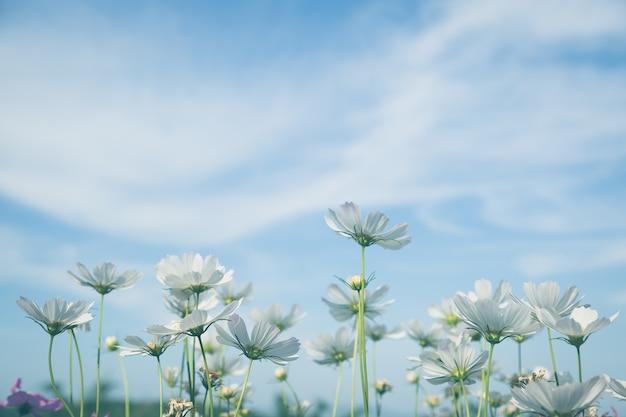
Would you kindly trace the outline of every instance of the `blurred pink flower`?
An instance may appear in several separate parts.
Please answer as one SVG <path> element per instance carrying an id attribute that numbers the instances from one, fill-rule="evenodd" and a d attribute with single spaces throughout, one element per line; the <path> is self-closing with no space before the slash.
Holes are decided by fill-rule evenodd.
<path id="1" fill-rule="evenodd" d="M 0 409 L 10 406 L 17 407 L 19 416 L 26 415 L 30 413 L 37 417 L 42 417 L 37 411 L 57 411 L 63 408 L 63 404 L 58 398 L 48 399 L 37 393 L 29 393 L 21 390 L 21 378 L 18 378 L 11 388 L 11 393 L 6 400 L 0 402 Z"/>

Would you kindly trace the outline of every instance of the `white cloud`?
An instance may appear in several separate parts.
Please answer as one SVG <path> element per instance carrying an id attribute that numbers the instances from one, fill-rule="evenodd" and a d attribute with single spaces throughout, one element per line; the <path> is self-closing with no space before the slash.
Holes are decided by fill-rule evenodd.
<path id="1" fill-rule="evenodd" d="M 173 81 L 148 65 L 165 59 L 156 47 L 146 48 L 148 38 L 127 33 L 105 36 L 111 28 L 99 21 L 100 37 L 83 39 L 70 38 L 60 30 L 4 37 L 0 48 L 11 83 L 3 85 L 2 110 L 6 120 L 0 132 L 4 138 L 0 190 L 9 197 L 81 227 L 159 241 L 214 243 L 253 231 L 291 215 L 350 199 L 366 204 L 413 204 L 428 222 L 458 231 L 465 228 L 437 214 L 440 205 L 458 198 L 477 197 L 484 222 L 512 229 L 559 232 L 624 226 L 604 202 L 580 201 L 580 190 L 588 186 L 589 176 L 613 175 L 601 170 L 626 155 L 626 146 L 616 139 L 626 132 L 621 116 L 626 110 L 623 76 L 599 65 L 573 67 L 557 52 L 582 40 L 591 50 L 602 40 L 624 34 L 618 16 L 623 7 L 614 1 L 593 8 L 577 2 L 566 9 L 556 3 L 486 3 L 471 5 L 449 3 L 438 12 L 444 14 L 417 32 L 395 31 L 358 55 L 337 51 L 312 74 L 297 64 L 280 72 L 265 71 L 251 84 L 248 70 L 241 85 L 232 83 L 236 76 L 221 80 L 189 71 L 190 78 Z M 170 70 L 174 75 L 193 59 L 184 52 Z"/>

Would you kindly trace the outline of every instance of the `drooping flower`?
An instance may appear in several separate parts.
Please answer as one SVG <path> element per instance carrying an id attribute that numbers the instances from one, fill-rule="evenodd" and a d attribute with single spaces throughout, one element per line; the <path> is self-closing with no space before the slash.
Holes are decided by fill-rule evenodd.
<path id="1" fill-rule="evenodd" d="M 126 336 L 124 340 L 132 346 L 119 346 L 121 356 L 130 356 L 134 355 L 151 356 L 158 358 L 169 348 L 187 336 L 183 334 L 171 335 L 159 335 L 153 334 L 150 342 L 146 342 L 138 336 Z"/>
<path id="2" fill-rule="evenodd" d="M 342 327 L 337 330 L 334 337 L 328 333 L 321 333 L 316 340 L 310 341 L 305 341 L 304 346 L 308 353 L 316 363 L 323 365 L 338 365 L 352 358 L 354 349 L 354 339 L 350 331 L 346 328 Z"/>
<path id="3" fill-rule="evenodd" d="M 480 375 L 487 362 L 489 354 L 488 351 L 482 351 L 476 358 L 474 348 L 468 343 L 462 343 L 458 345 L 451 343 L 446 343 L 436 350 L 426 350 L 421 353 L 419 357 L 423 371 L 429 374 L 423 378 L 436 385 L 447 383 L 454 384 L 473 384 Z"/>
<path id="4" fill-rule="evenodd" d="M 65 331 L 86 323 L 92 320 L 93 316 L 88 311 L 93 304 L 85 301 L 67 302 L 59 297 L 55 297 L 45 302 L 43 309 L 32 301 L 24 297 L 20 296 L 17 301 L 18 306 L 33 320 L 52 336 L 57 335 Z"/>
<path id="5" fill-rule="evenodd" d="M 226 271 L 224 266 L 221 265 L 216 257 L 211 255 L 207 256 L 203 259 L 200 254 L 185 253 L 181 258 L 172 255 L 164 258 L 156 265 L 156 275 L 158 280 L 164 285 L 172 289 L 185 291 L 191 294 L 199 294 L 209 289 L 223 284 L 229 281 L 233 278 L 233 270 Z"/>
<path id="6" fill-rule="evenodd" d="M 613 378 L 608 379 L 608 389 L 612 394 L 616 398 L 621 400 L 626 401 L 626 381 Z"/>
<path id="7" fill-rule="evenodd" d="M 238 300 L 242 299 L 244 304 L 249 301 L 254 291 L 254 285 L 250 282 L 246 283 L 239 289 L 236 288 L 236 283 L 234 279 L 231 280 L 218 287 L 217 288 L 218 297 L 225 305 Z"/>
<path id="8" fill-rule="evenodd" d="M 499 343 L 506 338 L 513 336 L 534 334 L 542 329 L 542 325 L 533 320 L 530 309 L 526 306 L 522 304 L 511 303 L 501 304 L 492 299 L 479 299 L 473 302 L 468 296 L 456 295 L 453 300 L 459 311 L 459 317 L 467 324 L 470 329 L 474 329 L 482 335 L 488 343 L 493 344 Z"/>
<path id="9" fill-rule="evenodd" d="M 68 272 L 75 282 L 83 286 L 91 287 L 100 294 L 106 294 L 116 289 L 123 289 L 128 288 L 134 285 L 143 277 L 143 273 L 135 270 L 128 270 L 120 275 L 117 274 L 116 266 L 111 263 L 104 262 L 95 266 L 92 274 L 87 267 L 81 263 L 76 264 L 78 275 L 71 271 Z"/>
<path id="10" fill-rule="evenodd" d="M 589 407 L 603 394 L 608 382 L 606 376 L 596 376 L 582 383 L 569 383 L 556 385 L 543 379 L 531 382 L 523 387 L 513 387 L 511 393 L 512 397 L 512 403 L 520 410 L 544 416 L 557 417 L 574 417 Z"/>
<path id="11" fill-rule="evenodd" d="M 257 308 L 253 308 L 250 312 L 250 316 L 254 322 L 259 322 L 264 321 L 277 327 L 278 327 L 281 332 L 296 325 L 298 323 L 306 316 L 306 313 L 301 313 L 301 309 L 299 305 L 296 304 L 292 305 L 288 312 L 283 317 L 281 305 L 273 302 L 266 311 L 261 310 Z"/>
<path id="12" fill-rule="evenodd" d="M 279 365 L 285 365 L 288 361 L 292 361 L 298 358 L 297 353 L 300 347 L 299 341 L 294 337 L 284 340 L 277 340 L 280 330 L 275 326 L 265 322 L 259 322 L 255 324 L 250 335 L 249 335 L 244 321 L 238 314 L 233 314 L 228 322 L 228 328 L 230 333 L 223 329 L 218 325 L 214 326 L 218 334 L 217 339 L 220 343 L 237 348 L 250 360 L 258 360 L 267 359 Z"/>
<path id="13" fill-rule="evenodd" d="M 429 329 L 425 330 L 422 323 L 418 320 L 414 319 L 410 319 L 406 328 L 406 335 L 417 342 L 421 348 L 433 348 L 438 346 L 441 341 L 441 336 L 443 329 L 441 323 L 437 322 L 433 323 Z"/>
<path id="14" fill-rule="evenodd" d="M 188 314 L 180 320 L 171 322 L 166 325 L 151 325 L 145 330 L 149 333 L 157 335 L 176 335 L 181 334 L 198 337 L 205 333 L 209 327 L 219 321 L 228 319 L 240 306 L 241 299 L 226 306 L 218 313 L 214 316 L 210 315 L 208 311 L 204 310 L 195 310 Z"/>
<path id="15" fill-rule="evenodd" d="M 322 301 L 329 306 L 331 315 L 338 321 L 345 321 L 357 316 L 359 309 L 359 295 L 357 291 L 349 290 L 348 294 L 344 293 L 336 284 L 331 284 L 327 289 L 330 300 L 322 298 Z M 365 317 L 372 319 L 384 313 L 386 307 L 396 300 L 390 300 L 379 303 L 381 299 L 385 297 L 389 290 L 388 286 L 384 285 L 379 287 L 371 293 L 366 289 L 364 293 L 365 308 L 364 309 Z"/>
<path id="16" fill-rule="evenodd" d="M 365 328 L 365 333 L 368 338 L 374 342 L 377 342 L 384 339 L 400 339 L 406 336 L 406 332 L 404 330 L 401 326 L 396 326 L 389 330 L 386 325 L 381 323 L 377 323 L 367 322 Z"/>
<path id="17" fill-rule="evenodd" d="M 11 388 L 11 393 L 6 400 L 0 401 L 0 409 L 7 407 L 17 407 L 19 416 L 31 413 L 36 417 L 41 417 L 40 411 L 57 411 L 63 408 L 63 404 L 59 398 L 48 399 L 42 395 L 37 393 L 30 393 L 21 390 L 21 378 L 18 378 Z"/>
<path id="18" fill-rule="evenodd" d="M 329 216 L 325 217 L 326 224 L 334 231 L 341 235 L 352 239 L 364 248 L 376 244 L 387 249 L 397 250 L 410 243 L 411 239 L 406 233 L 409 227 L 406 223 L 398 224 L 387 231 L 383 230 L 387 227 L 389 220 L 383 213 L 377 211 L 368 213 L 364 221 L 363 221 L 360 207 L 352 202 L 346 202 L 340 206 L 338 212 L 329 209 Z"/>
<path id="19" fill-rule="evenodd" d="M 197 299 L 193 300 L 189 292 L 169 289 L 163 292 L 166 308 L 181 318 L 185 316 L 194 310 L 212 310 L 220 303 L 215 291 L 209 290 L 202 293 L 197 296 Z"/>
<path id="20" fill-rule="evenodd" d="M 573 309 L 568 317 L 561 317 L 552 310 L 548 309 L 541 309 L 536 312 L 538 320 L 550 328 L 566 336 L 569 344 L 579 347 L 587 340 L 590 335 L 602 329 L 607 326 L 615 320 L 619 314 L 618 312 L 608 318 L 599 318 L 597 311 L 585 306 L 580 306 Z"/>

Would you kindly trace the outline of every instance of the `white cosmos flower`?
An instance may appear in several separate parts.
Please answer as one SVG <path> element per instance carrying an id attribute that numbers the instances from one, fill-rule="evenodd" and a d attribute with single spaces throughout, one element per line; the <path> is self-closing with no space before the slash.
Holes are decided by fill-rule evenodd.
<path id="1" fill-rule="evenodd" d="M 151 325 L 145 330 L 149 333 L 157 335 L 172 335 L 183 334 L 195 337 L 200 336 L 206 332 L 210 326 L 219 321 L 226 320 L 238 309 L 242 301 L 241 299 L 226 306 L 218 313 L 214 316 L 210 315 L 207 310 L 195 310 L 190 313 L 180 320 L 171 322 L 166 325 Z"/>
<path id="2" fill-rule="evenodd" d="M 454 301 L 459 311 L 459 317 L 472 329 L 480 333 L 488 343 L 493 344 L 499 343 L 506 338 L 518 335 L 527 335 L 534 334 L 542 329 L 542 325 L 532 318 L 530 309 L 526 305 L 514 303 L 501 304 L 492 299 L 479 299 L 473 302 L 468 296 L 458 295 L 454 297 Z"/>
<path id="3" fill-rule="evenodd" d="M 289 328 L 294 326 L 301 321 L 306 315 L 306 313 L 301 313 L 300 305 L 294 304 L 284 316 L 282 313 L 282 309 L 280 305 L 281 304 L 273 303 L 264 311 L 254 307 L 250 312 L 250 316 L 254 322 L 259 322 L 264 321 L 276 326 L 281 332 Z"/>
<path id="4" fill-rule="evenodd" d="M 250 282 L 244 284 L 241 288 L 237 289 L 235 280 L 231 278 L 231 280 L 216 288 L 219 297 L 224 304 L 229 304 L 234 301 L 242 299 L 244 304 L 245 303 L 250 300 L 254 291 L 254 285 Z"/>
<path id="5" fill-rule="evenodd" d="M 354 339 L 350 330 L 344 327 L 337 329 L 334 337 L 327 332 L 321 333 L 314 341 L 305 341 L 304 346 L 308 353 L 316 363 L 324 365 L 338 365 L 352 358 L 354 349 Z"/>
<path id="6" fill-rule="evenodd" d="M 134 355 L 153 356 L 159 358 L 165 351 L 165 350 L 186 337 L 184 334 L 172 335 L 159 335 L 153 334 L 150 342 L 146 342 L 138 336 L 128 336 L 124 339 L 129 345 L 133 345 L 129 347 L 125 346 L 119 346 L 121 356 L 130 356 Z"/>
<path id="7" fill-rule="evenodd" d="M 558 283 L 551 281 L 546 281 L 537 285 L 532 282 L 528 282 L 524 283 L 523 290 L 527 300 L 525 302 L 512 294 L 512 298 L 519 303 L 524 303 L 530 307 L 535 314 L 540 308 L 553 309 L 558 316 L 565 316 L 571 313 L 572 310 L 580 304 L 582 296 L 579 297 L 579 289 L 575 286 L 569 286 L 562 296 L 560 296 L 560 287 Z"/>
<path id="8" fill-rule="evenodd" d="M 417 342 L 422 348 L 435 347 L 439 345 L 441 341 L 441 335 L 443 330 L 443 326 L 439 321 L 432 324 L 429 330 L 425 330 L 423 324 L 418 320 L 414 319 L 410 319 L 406 327 L 406 335 Z"/>
<path id="9" fill-rule="evenodd" d="M 539 321 L 548 327 L 566 336 L 569 343 L 575 346 L 579 346 L 583 344 L 591 334 L 600 330 L 612 323 L 618 316 L 618 312 L 608 318 L 600 318 L 597 311 L 585 306 L 580 306 L 573 309 L 568 317 L 561 317 L 551 309 L 541 309 L 536 312 Z"/>
<path id="10" fill-rule="evenodd" d="M 365 322 L 365 333 L 368 338 L 374 342 L 377 342 L 383 339 L 400 339 L 405 337 L 406 333 L 402 327 L 403 326 L 396 326 L 389 330 L 386 325 L 381 323 Z"/>
<path id="11" fill-rule="evenodd" d="M 573 417 L 578 416 L 580 412 L 588 408 L 603 394 L 608 382 L 606 376 L 596 376 L 583 383 L 568 383 L 557 386 L 543 379 L 530 382 L 525 387 L 513 387 L 511 393 L 512 397 L 512 403 L 521 410 L 524 411 L 550 417 Z"/>
<path id="12" fill-rule="evenodd" d="M 184 253 L 181 259 L 177 256 L 168 256 L 162 259 L 156 266 L 156 275 L 158 280 L 167 287 L 174 290 L 180 290 L 195 294 L 199 294 L 209 289 L 223 284 L 231 280 L 233 276 L 233 270 L 226 271 L 215 256 L 209 255 L 203 259 L 200 254 Z"/>
<path id="13" fill-rule="evenodd" d="M 357 316 L 359 305 L 358 292 L 351 289 L 348 290 L 348 294 L 344 293 L 336 284 L 331 284 L 327 290 L 330 300 L 322 298 L 322 301 L 329 306 L 331 315 L 338 321 L 345 321 Z M 386 296 L 389 290 L 387 284 L 379 287 L 371 293 L 366 289 L 364 294 L 365 302 L 365 316 L 371 319 L 383 314 L 386 307 L 396 300 L 390 300 L 383 302 L 379 301 Z"/>
<path id="14" fill-rule="evenodd" d="M 87 323 L 93 319 L 92 315 L 88 310 L 92 307 L 93 303 L 88 303 L 85 301 L 67 302 L 59 297 L 55 297 L 45 302 L 42 309 L 32 301 L 24 297 L 20 296 L 16 301 L 18 305 L 26 314 L 46 331 L 50 336 L 55 336 L 65 331 Z"/>
<path id="15" fill-rule="evenodd" d="M 470 292 L 466 295 L 473 301 L 476 301 L 480 299 L 491 299 L 499 303 L 505 302 L 511 292 L 511 286 L 509 282 L 505 281 L 501 281 L 495 291 L 492 291 L 492 282 L 484 278 L 476 281 L 474 285 L 475 292 Z"/>
<path id="16" fill-rule="evenodd" d="M 293 337 L 281 341 L 277 340 L 280 330 L 275 326 L 265 322 L 259 322 L 255 324 L 249 336 L 245 323 L 241 317 L 234 313 L 228 321 L 228 328 L 230 333 L 223 329 L 218 325 L 214 326 L 217 332 L 217 341 L 225 345 L 232 346 L 238 349 L 247 357 L 252 360 L 258 360 L 267 359 L 279 365 L 285 365 L 288 361 L 292 361 L 298 358 L 297 352 L 298 352 L 300 345 L 299 341 Z"/>
<path id="17" fill-rule="evenodd" d="M 481 373 L 487 362 L 489 354 L 487 350 L 483 351 L 476 357 L 474 348 L 468 343 L 462 343 L 457 345 L 453 343 L 446 343 L 436 351 L 426 350 L 421 353 L 419 357 L 421 364 L 422 370 L 428 374 L 423 378 L 436 385 L 445 383 L 456 384 L 473 384 L 476 378 L 480 377 Z"/>
<path id="18" fill-rule="evenodd" d="M 120 275 L 117 274 L 116 266 L 111 263 L 104 262 L 95 266 L 92 274 L 87 267 L 81 263 L 76 264 L 78 275 L 71 271 L 68 272 L 75 282 L 81 285 L 91 287 L 96 290 L 99 294 L 106 294 L 116 289 L 123 289 L 131 287 L 143 277 L 143 273 L 135 270 L 128 270 Z"/>
<path id="19" fill-rule="evenodd" d="M 608 384 L 608 388 L 614 397 L 624 401 L 626 401 L 626 380 L 619 380 L 614 378 L 610 378 Z"/>
<path id="20" fill-rule="evenodd" d="M 369 212 L 363 222 L 361 211 L 359 206 L 351 202 L 346 202 L 340 206 L 338 212 L 329 209 L 329 216 L 325 218 L 326 224 L 333 230 L 339 234 L 346 237 L 351 238 L 363 247 L 365 247 L 377 244 L 383 248 L 397 250 L 408 244 L 411 240 L 410 236 L 405 235 L 409 227 L 406 223 L 399 224 L 384 232 L 389 220 L 382 212 Z"/>

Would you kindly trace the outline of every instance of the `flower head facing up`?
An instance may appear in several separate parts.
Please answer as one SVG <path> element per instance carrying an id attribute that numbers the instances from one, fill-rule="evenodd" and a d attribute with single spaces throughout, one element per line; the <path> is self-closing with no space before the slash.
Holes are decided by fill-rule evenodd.
<path id="1" fill-rule="evenodd" d="M 44 306 L 41 308 L 32 301 L 24 297 L 19 297 L 17 301 L 18 306 L 33 320 L 52 336 L 55 336 L 61 333 L 91 321 L 94 317 L 88 311 L 93 304 L 85 301 L 67 302 L 59 297 L 53 298 L 45 302 Z"/>
<path id="2" fill-rule="evenodd" d="M 543 328 L 541 324 L 536 322 L 532 318 L 530 309 L 526 305 L 513 303 L 509 303 L 501 304 L 494 300 L 489 298 L 472 301 L 469 296 L 458 295 L 453 299 L 459 311 L 459 316 L 470 328 L 480 333 L 488 343 L 493 344 L 499 343 L 506 338 L 518 335 L 524 335 L 535 334 Z"/>
<path id="3" fill-rule="evenodd" d="M 585 306 L 580 306 L 573 309 L 568 317 L 562 317 L 558 315 L 552 309 L 540 309 L 536 311 L 537 319 L 548 327 L 566 336 L 566 341 L 574 346 L 581 346 L 588 338 L 591 334 L 596 332 L 607 326 L 615 320 L 619 314 L 619 311 L 609 318 L 600 318 L 597 311 Z"/>
<path id="4" fill-rule="evenodd" d="M 428 375 L 423 378 L 434 384 L 438 385 L 443 383 L 458 384 L 471 384 L 475 382 L 475 378 L 479 377 L 488 359 L 489 354 L 486 350 L 482 352 L 474 359 L 475 352 L 474 348 L 468 343 L 462 343 L 458 345 L 451 343 L 446 343 L 442 347 L 435 351 L 427 350 L 422 352 L 419 358 L 422 364 L 422 368 Z"/>
<path id="5" fill-rule="evenodd" d="M 223 284 L 231 280 L 233 275 L 233 270 L 226 272 L 225 268 L 221 265 L 216 257 L 211 255 L 207 256 L 203 259 L 200 254 L 184 253 L 181 259 L 177 256 L 168 256 L 160 261 L 156 266 L 156 275 L 158 280 L 164 285 L 172 289 L 185 291 L 191 294 L 200 294 L 209 289 Z"/>
<path id="6" fill-rule="evenodd" d="M 583 383 L 568 383 L 557 386 L 543 379 L 531 382 L 523 387 L 513 387 L 511 392 L 513 405 L 524 411 L 552 417 L 575 417 L 582 411 L 589 407 L 603 394 L 607 384 L 607 378 L 604 376 L 596 376 Z"/>
<path id="7" fill-rule="evenodd" d="M 579 295 L 579 289 L 575 286 L 569 286 L 562 296 L 560 296 L 560 287 L 558 283 L 551 281 L 546 281 L 537 285 L 532 282 L 526 282 L 522 288 L 527 299 L 525 302 L 513 296 L 516 301 L 527 304 L 533 311 L 533 313 L 542 308 L 550 309 L 554 310 L 557 315 L 564 316 L 570 314 L 573 309 L 578 306 L 582 299 Z"/>
<path id="8" fill-rule="evenodd" d="M 63 404 L 58 398 L 48 399 L 37 393 L 29 393 L 21 390 L 21 378 L 18 378 L 11 388 L 11 393 L 6 400 L 0 401 L 0 409 L 7 407 L 16 407 L 20 416 L 29 414 L 30 413 L 37 417 L 41 417 L 38 411 L 57 411 L 63 408 Z"/>
<path id="9" fill-rule="evenodd" d="M 108 262 L 104 262 L 94 266 L 93 274 L 81 263 L 76 264 L 78 275 L 71 271 L 68 272 L 75 282 L 83 286 L 91 287 L 100 294 L 106 294 L 116 289 L 123 289 L 131 287 L 143 277 L 143 273 L 135 270 L 128 270 L 120 275 L 117 274 L 116 266 Z"/>
<path id="10" fill-rule="evenodd" d="M 340 206 L 338 212 L 329 209 L 329 216 L 325 217 L 326 224 L 334 231 L 341 235 L 352 239 L 357 242 L 360 246 L 365 247 L 375 244 L 387 249 L 397 250 L 408 244 L 411 240 L 410 236 L 406 236 L 409 227 L 407 223 L 398 224 L 385 232 L 389 220 L 383 213 L 377 212 L 368 213 L 363 221 L 360 207 L 352 202 L 346 202 Z"/>
<path id="11" fill-rule="evenodd" d="M 258 360 L 267 359 L 279 365 L 283 365 L 298 358 L 297 353 L 300 347 L 299 341 L 293 337 L 280 341 L 276 340 L 281 331 L 275 326 L 265 322 L 259 322 L 254 325 L 251 335 L 249 335 L 244 321 L 237 314 L 233 314 L 228 322 L 228 326 L 230 334 L 218 325 L 215 326 L 218 335 L 216 340 L 225 345 L 232 346 L 240 350 L 245 356 L 251 360 Z"/>
<path id="12" fill-rule="evenodd" d="M 316 363 L 324 365 L 339 365 L 343 362 L 352 358 L 354 349 L 354 340 L 350 331 L 346 328 L 342 327 L 336 331 L 335 338 L 327 333 L 321 333 L 315 341 L 306 341 L 304 346 L 307 351 L 314 359 Z"/>

